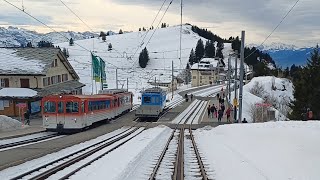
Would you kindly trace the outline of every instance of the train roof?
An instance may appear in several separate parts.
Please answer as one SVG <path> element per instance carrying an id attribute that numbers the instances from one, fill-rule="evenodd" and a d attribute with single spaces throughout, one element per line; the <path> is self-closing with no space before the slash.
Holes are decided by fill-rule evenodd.
<path id="1" fill-rule="evenodd" d="M 71 98 L 80 99 L 92 99 L 107 98 L 114 98 L 114 96 L 110 95 L 102 94 L 98 94 L 96 95 L 53 95 L 44 97 L 44 99 L 60 98 L 63 99 L 73 99 Z"/>
<path id="2" fill-rule="evenodd" d="M 157 93 L 166 92 L 164 90 L 158 87 L 152 87 L 154 88 L 149 88 L 143 91 L 142 93 Z"/>
<path id="3" fill-rule="evenodd" d="M 124 93 L 128 93 L 128 91 L 124 89 L 107 89 L 105 90 L 101 90 L 100 89 L 99 94 L 117 94 Z"/>

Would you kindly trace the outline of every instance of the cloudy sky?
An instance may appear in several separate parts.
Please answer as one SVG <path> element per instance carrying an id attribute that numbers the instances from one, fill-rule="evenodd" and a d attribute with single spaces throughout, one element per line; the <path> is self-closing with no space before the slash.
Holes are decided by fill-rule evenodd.
<path id="1" fill-rule="evenodd" d="M 246 30 L 246 44 L 254 43 L 260 44 L 280 21 L 297 0 L 189 0 L 183 0 L 183 22 L 194 24 L 200 27 L 205 27 L 209 29 L 213 32 L 225 38 L 240 35 L 241 30 Z M 160 7 L 164 0 L 62 0 L 87 23 L 94 31 L 109 30 L 119 31 L 120 28 L 127 31 L 136 31 L 140 27 L 146 27 L 150 26 Z M 277 30 L 266 43 L 279 42 L 299 45 L 297 46 L 313 45 L 319 42 L 320 38 L 320 15 L 319 10 L 320 4 L 320 0 L 301 0 Z M 40 19 L 47 24 L 57 30 L 88 31 L 89 29 L 83 24 L 58 0 L 23 0 L 25 11 Z M 51 31 L 33 20 L 4 1 L 0 0 L 0 26 L 15 26 L 43 32 Z M 175 25 L 180 23 L 180 0 L 174 0 L 163 20 L 170 25 Z M 22 6 L 22 0 L 8 0 L 12 3 L 20 7 Z M 171 0 L 167 0 L 161 16 L 170 1 Z"/>

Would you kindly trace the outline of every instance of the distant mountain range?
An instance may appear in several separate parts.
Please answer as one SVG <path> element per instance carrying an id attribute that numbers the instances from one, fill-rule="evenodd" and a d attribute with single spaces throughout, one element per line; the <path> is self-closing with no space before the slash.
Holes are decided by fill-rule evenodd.
<path id="1" fill-rule="evenodd" d="M 97 37 L 98 35 L 99 34 L 88 32 L 75 32 L 71 31 L 65 32 L 61 32 L 57 33 L 57 32 L 44 33 L 44 34 L 33 31 L 27 30 L 26 29 L 9 26 L 8 28 L 0 27 L 0 47 L 14 47 L 27 46 L 25 45 L 29 42 L 33 42 L 32 43 L 35 47 L 39 41 L 49 41 L 53 43 L 59 43 L 68 41 L 66 38 L 62 37 L 59 33 L 63 34 L 65 36 L 69 39 L 72 38 L 75 40 L 79 40 L 91 38 L 93 36 Z"/>
<path id="2" fill-rule="evenodd" d="M 313 50 L 313 47 L 298 47 L 294 45 L 290 45 L 281 43 L 273 43 L 269 45 L 264 45 L 259 47 L 258 45 L 252 44 L 248 45 L 249 47 L 253 47 L 253 46 L 257 47 L 261 51 L 269 53 L 270 55 L 276 63 L 277 66 L 280 67 L 284 68 L 289 67 L 294 64 L 297 65 L 305 65 L 307 61 L 307 60 L 310 56 L 310 54 Z"/>

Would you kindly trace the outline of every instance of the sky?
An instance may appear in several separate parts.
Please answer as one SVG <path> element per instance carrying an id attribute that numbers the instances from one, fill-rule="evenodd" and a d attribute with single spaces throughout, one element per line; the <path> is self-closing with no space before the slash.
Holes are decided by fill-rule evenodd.
<path id="1" fill-rule="evenodd" d="M 190 23 L 210 30 L 214 33 L 224 38 L 228 38 L 231 36 L 240 36 L 242 30 L 246 30 L 246 44 L 261 44 L 289 10 L 298 0 L 188 0 L 183 1 L 183 2 L 183 23 Z M 118 32 L 120 28 L 125 31 L 136 31 L 141 27 L 149 27 L 156 16 L 164 0 L 61 0 L 66 4 L 85 22 L 96 32 L 111 30 Z M 320 15 L 319 10 L 320 4 L 320 0 L 300 0 L 293 10 L 274 33 L 265 43 L 270 44 L 274 42 L 278 42 L 300 46 L 313 46 L 319 42 L 320 38 Z M 61 31 L 90 31 L 90 29 L 86 26 L 75 16 L 58 0 L 23 0 L 25 11 L 31 14 L 56 30 Z M 24 14 L 7 3 L 3 0 L 0 0 L 0 27 L 14 26 L 42 32 L 48 32 L 52 31 Z M 173 0 L 173 1 L 162 21 L 172 25 L 176 25 L 180 24 L 180 0 Z M 171 0 L 167 0 L 159 16 L 154 23 L 155 28 Z M 8 0 L 12 3 L 21 8 L 22 6 L 22 0 Z"/>

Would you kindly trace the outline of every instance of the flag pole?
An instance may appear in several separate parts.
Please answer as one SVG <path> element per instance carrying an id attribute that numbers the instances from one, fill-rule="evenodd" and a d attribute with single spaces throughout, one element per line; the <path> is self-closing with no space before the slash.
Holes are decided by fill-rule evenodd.
<path id="1" fill-rule="evenodd" d="M 91 61 L 91 72 L 92 86 L 92 90 L 91 95 L 93 95 L 93 80 L 94 82 L 93 73 L 93 59 Z M 93 58 L 93 55 L 91 51 L 91 57 Z"/>

